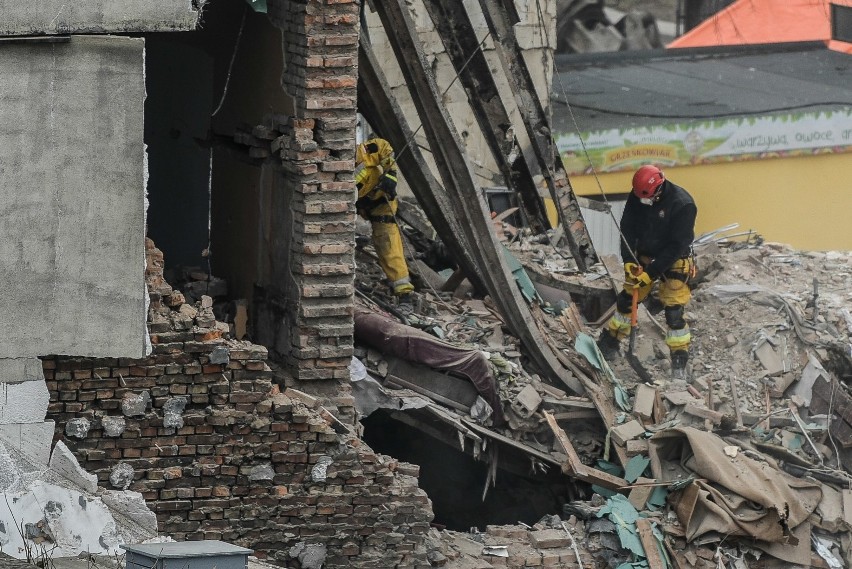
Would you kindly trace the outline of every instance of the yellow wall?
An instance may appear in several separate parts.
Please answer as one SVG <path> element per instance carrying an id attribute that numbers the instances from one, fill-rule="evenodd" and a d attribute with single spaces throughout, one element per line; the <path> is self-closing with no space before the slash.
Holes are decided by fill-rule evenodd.
<path id="1" fill-rule="evenodd" d="M 852 250 L 852 154 L 846 153 L 771 159 L 664 168 L 667 178 L 686 189 L 693 195 L 698 207 L 696 235 L 736 222 L 740 224 L 738 231 L 754 230 L 767 240 L 789 244 L 800 250 Z M 597 175 L 606 194 L 625 193 L 630 189 L 632 171 Z M 594 176 L 570 176 L 575 193 L 582 196 L 601 195 Z"/>

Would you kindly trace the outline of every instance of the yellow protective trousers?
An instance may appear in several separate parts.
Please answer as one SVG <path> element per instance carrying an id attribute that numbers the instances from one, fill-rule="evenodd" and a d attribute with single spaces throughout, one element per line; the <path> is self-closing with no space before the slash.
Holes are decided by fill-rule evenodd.
<path id="1" fill-rule="evenodd" d="M 412 292 L 414 288 L 410 280 L 408 268 L 405 259 L 402 239 L 398 225 L 394 223 L 372 222 L 372 241 L 379 259 L 379 264 L 390 281 L 396 295 L 402 295 Z"/>
<path id="2" fill-rule="evenodd" d="M 646 299 L 656 283 L 658 287 L 657 296 L 664 307 L 668 329 L 666 343 L 671 351 L 688 350 L 691 340 L 691 334 L 688 325 L 684 319 L 684 308 L 691 298 L 689 282 L 694 272 L 694 264 L 691 258 L 682 258 L 677 261 L 661 276 L 659 281 L 638 288 L 638 299 L 640 303 Z M 637 281 L 632 274 L 626 273 L 623 291 L 617 296 L 617 310 L 608 323 L 608 329 L 611 335 L 620 340 L 628 336 L 631 328 L 631 311 L 633 290 Z"/>

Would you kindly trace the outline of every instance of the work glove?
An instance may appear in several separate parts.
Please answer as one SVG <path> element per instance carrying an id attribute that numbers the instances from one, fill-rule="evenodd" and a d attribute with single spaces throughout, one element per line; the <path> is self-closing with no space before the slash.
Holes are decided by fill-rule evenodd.
<path id="1" fill-rule="evenodd" d="M 388 172 L 382 175 L 377 185 L 385 194 L 390 201 L 397 197 L 397 180 L 395 175 L 391 172 Z"/>
<path id="2" fill-rule="evenodd" d="M 626 278 L 634 280 L 633 287 L 636 288 L 640 288 L 645 286 L 649 286 L 652 284 L 653 280 L 648 273 L 644 270 L 642 266 L 628 261 L 624 266 Z"/>
<path id="3" fill-rule="evenodd" d="M 633 275 L 636 282 L 634 285 L 635 288 L 640 288 L 652 285 L 653 280 L 647 272 L 643 271 L 637 275 Z"/>

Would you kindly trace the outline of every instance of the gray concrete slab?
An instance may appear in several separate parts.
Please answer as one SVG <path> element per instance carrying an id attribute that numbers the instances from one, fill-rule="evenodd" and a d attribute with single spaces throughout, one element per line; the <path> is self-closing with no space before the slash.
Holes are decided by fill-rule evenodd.
<path id="1" fill-rule="evenodd" d="M 0 320 L 4 329 L 0 338 L 0 359 L 55 354 L 97 357 L 143 357 L 145 352 L 144 217 L 145 156 L 143 142 L 144 40 L 131 38 L 77 36 L 65 43 L 17 43 L 0 45 L 0 220 Z"/>
<path id="2" fill-rule="evenodd" d="M 0 359 L 0 383 L 20 383 L 30 381 L 35 381 L 44 382 L 45 378 L 43 371 L 43 363 L 37 358 L 10 358 L 8 359 Z"/>
<path id="3" fill-rule="evenodd" d="M 38 3 L 21 2 L 17 0 L 0 0 L 0 36 L 83 33 L 102 33 L 189 30 L 195 29 L 200 14 L 193 8 L 190 0 L 96 0 L 44 0 Z"/>
<path id="4" fill-rule="evenodd" d="M 50 420 L 40 423 L 6 424 L 0 424 L 0 442 L 8 448 L 16 451 L 35 467 L 44 467 L 48 465 L 56 422 Z"/>

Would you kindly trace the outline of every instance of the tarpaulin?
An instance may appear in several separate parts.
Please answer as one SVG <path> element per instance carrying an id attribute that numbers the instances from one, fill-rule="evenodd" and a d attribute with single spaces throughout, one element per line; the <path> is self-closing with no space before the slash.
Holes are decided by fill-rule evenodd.
<path id="1" fill-rule="evenodd" d="M 493 410 L 493 425 L 498 426 L 505 422 L 497 385 L 485 356 L 478 350 L 464 349 L 440 340 L 418 329 L 404 325 L 383 314 L 371 312 L 362 308 L 356 308 L 354 320 L 355 326 L 355 337 L 360 341 L 386 354 L 392 355 L 413 363 L 419 363 L 438 370 L 447 371 L 470 380 L 478 392 L 489 404 Z"/>
<path id="2" fill-rule="evenodd" d="M 820 484 L 790 476 L 765 463 L 754 460 L 739 452 L 734 458 L 726 454 L 723 449 L 730 444 L 714 434 L 687 427 L 666 430 L 656 434 L 650 441 L 649 451 L 653 475 L 658 481 L 673 482 L 693 474 L 696 479 L 682 490 L 670 494 L 669 498 L 684 529 L 687 540 L 692 541 L 707 534 L 743 536 L 769 542 L 785 541 L 792 530 L 804 522 L 821 500 Z"/>

